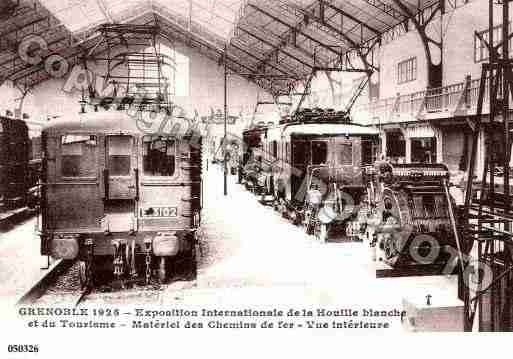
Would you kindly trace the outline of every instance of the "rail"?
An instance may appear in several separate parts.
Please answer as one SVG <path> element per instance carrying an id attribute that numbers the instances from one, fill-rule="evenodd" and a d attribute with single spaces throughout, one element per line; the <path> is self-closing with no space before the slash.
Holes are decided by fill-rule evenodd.
<path id="1" fill-rule="evenodd" d="M 36 303 L 44 297 L 48 295 L 49 288 L 53 286 L 60 277 L 76 263 L 76 261 L 59 259 L 55 262 L 42 277 L 41 277 L 17 300 L 17 305 L 32 305 Z M 83 287 L 73 292 L 66 292 L 67 298 L 66 303 L 76 308 L 91 292 L 92 288 L 88 287 Z"/>

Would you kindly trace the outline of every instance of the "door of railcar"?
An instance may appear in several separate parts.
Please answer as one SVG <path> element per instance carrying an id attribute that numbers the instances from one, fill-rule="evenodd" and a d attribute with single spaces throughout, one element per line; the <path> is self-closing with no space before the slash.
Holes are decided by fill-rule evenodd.
<path id="1" fill-rule="evenodd" d="M 360 160 L 360 140 L 357 136 L 352 138 L 337 138 L 333 140 L 334 154 L 334 160 L 337 176 L 336 180 L 339 184 L 346 185 L 352 185 L 356 184 L 355 181 L 359 182 L 358 179 L 358 174 L 355 168 L 359 168 Z"/>
<path id="2" fill-rule="evenodd" d="M 93 134 L 81 134 L 71 133 L 51 136 L 45 135 L 45 143 L 46 181 L 44 190 L 46 205 L 44 209 L 44 227 L 49 230 L 81 232 L 101 231 L 101 221 L 103 217 L 103 190 L 101 184 L 100 170 L 99 163 L 101 138 Z"/>
<path id="3" fill-rule="evenodd" d="M 378 136 L 365 136 L 361 138 L 361 164 L 365 166 L 371 165 L 379 158 L 380 150 L 380 142 Z"/>
<path id="4" fill-rule="evenodd" d="M 127 232 L 136 230 L 135 216 L 134 216 L 138 194 L 137 181 L 138 174 L 137 161 L 136 140 L 132 135 L 107 135 L 105 139 L 105 159 L 106 167 L 104 171 L 105 199 L 105 218 L 110 232 Z"/>
<path id="5" fill-rule="evenodd" d="M 307 167 L 310 162 L 310 141 L 304 139 L 300 139 L 294 136 L 291 136 L 291 152 L 292 168 L 293 170 L 291 174 L 291 201 L 297 200 L 301 201 L 303 199 L 299 192 L 306 176 Z"/>
<path id="6" fill-rule="evenodd" d="M 139 226 L 139 230 L 148 231 L 173 230 L 187 229 L 199 225 L 199 210 L 201 198 L 201 143 L 190 143 L 186 140 L 170 136 L 148 135 L 143 137 L 141 145 L 142 155 L 140 166 L 142 170 L 140 179 Z"/>

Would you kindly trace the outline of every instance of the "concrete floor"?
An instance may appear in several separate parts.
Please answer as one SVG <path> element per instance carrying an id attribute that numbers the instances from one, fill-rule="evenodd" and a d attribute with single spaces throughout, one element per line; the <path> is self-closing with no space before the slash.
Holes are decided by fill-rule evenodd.
<path id="1" fill-rule="evenodd" d="M 429 293 L 432 297 L 432 302 L 439 304 L 455 304 L 457 283 L 455 276 L 434 276 L 376 279 L 374 265 L 364 244 L 355 242 L 322 244 L 304 233 L 303 229 L 292 225 L 271 208 L 259 204 L 256 197 L 235 183 L 236 176 L 229 177 L 228 197 L 223 196 L 221 168 L 212 165 L 207 173 L 208 183 L 205 193 L 205 207 L 202 230 L 203 253 L 200 260 L 198 279 L 192 286 L 175 284 L 168 287 L 160 299 L 161 304 L 180 303 L 228 307 L 248 305 L 270 307 L 274 306 L 307 308 L 401 309 L 402 298 L 408 298 L 419 303 Z"/>
<path id="2" fill-rule="evenodd" d="M 48 257 L 40 257 L 40 239 L 36 232 L 37 219 L 34 217 L 18 224 L 11 229 L 4 232 L 0 232 L 0 305 L 9 306 L 15 304 L 20 297 L 39 279 L 44 276 L 47 270 L 43 269 L 48 264 L 52 265 L 55 261 L 48 262 Z"/>

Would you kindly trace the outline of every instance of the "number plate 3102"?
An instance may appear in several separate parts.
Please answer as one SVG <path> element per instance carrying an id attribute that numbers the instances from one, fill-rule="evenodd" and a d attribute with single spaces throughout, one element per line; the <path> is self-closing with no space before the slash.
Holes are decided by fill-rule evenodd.
<path id="1" fill-rule="evenodd" d="M 143 208 L 141 209 L 141 213 L 143 217 L 177 217 L 177 207 L 161 206 L 155 206 L 157 207 L 153 207 Z"/>

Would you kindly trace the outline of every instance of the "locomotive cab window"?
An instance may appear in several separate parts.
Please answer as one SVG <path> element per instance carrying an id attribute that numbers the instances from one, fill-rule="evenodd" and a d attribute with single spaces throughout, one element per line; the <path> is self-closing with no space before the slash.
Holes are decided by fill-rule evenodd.
<path id="1" fill-rule="evenodd" d="M 273 159 L 271 160 L 276 160 L 278 156 L 278 145 L 277 141 L 273 141 L 272 144 L 272 153 Z"/>
<path id="2" fill-rule="evenodd" d="M 323 141 L 312 141 L 311 148 L 311 161 L 312 165 L 317 165 L 326 164 L 327 160 L 327 156 L 328 152 L 327 147 L 327 142 Z"/>
<path id="3" fill-rule="evenodd" d="M 71 177 L 75 178 L 86 177 L 96 177 L 97 170 L 96 165 L 97 141 L 97 137 L 93 135 L 65 135 L 61 137 L 61 175 L 64 177 Z"/>
<path id="4" fill-rule="evenodd" d="M 132 137 L 128 136 L 110 136 L 107 138 L 108 152 L 108 164 L 109 174 L 113 176 L 126 176 L 130 174 L 130 157 L 131 151 Z"/>
<path id="5" fill-rule="evenodd" d="M 304 166 L 307 159 L 307 154 L 309 142 L 305 141 L 295 140 L 297 141 L 292 142 L 292 161 L 293 165 L 302 166 Z"/>
<path id="6" fill-rule="evenodd" d="M 338 165 L 352 165 L 353 163 L 353 158 L 352 143 L 341 143 L 337 144 L 337 157 Z"/>
<path id="7" fill-rule="evenodd" d="M 161 136 L 145 136 L 143 139 L 143 156 L 144 174 L 148 176 L 159 176 L 170 177 L 175 174 L 176 158 L 176 141 L 172 138 Z"/>
<path id="8" fill-rule="evenodd" d="M 376 157 L 376 147 L 375 143 L 371 140 L 366 139 L 362 139 L 361 142 L 361 154 L 362 158 L 361 163 L 366 165 L 370 165 L 371 164 L 375 161 Z"/>

